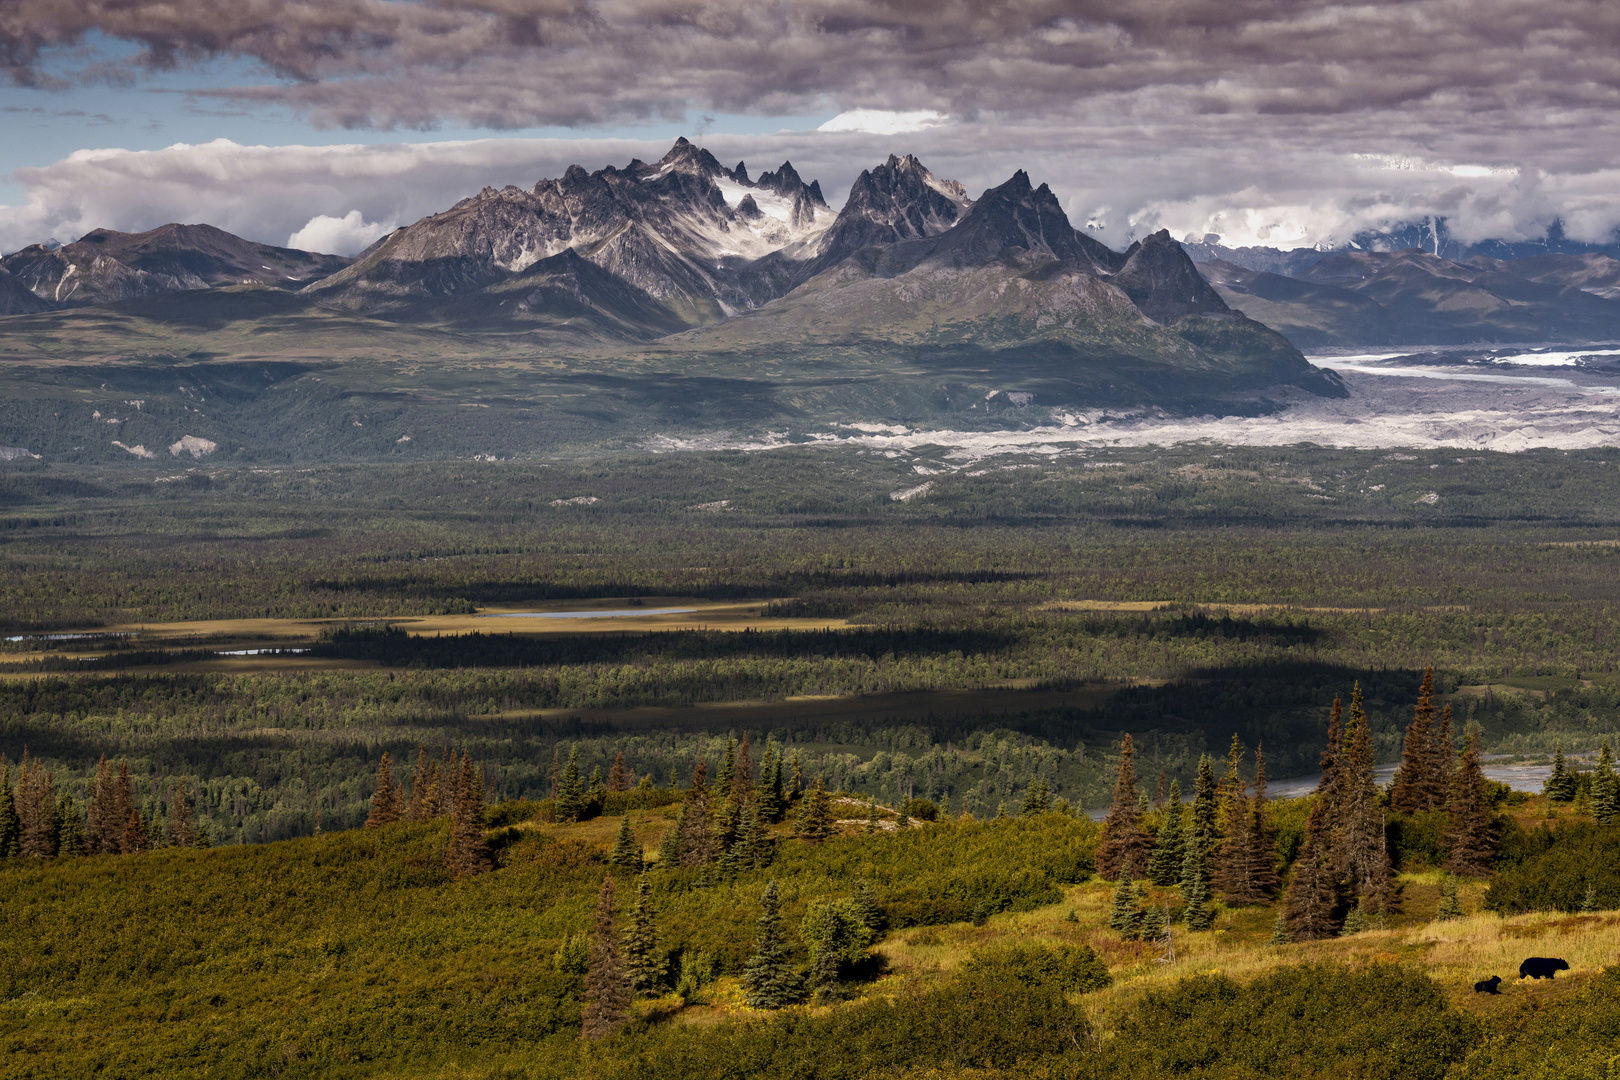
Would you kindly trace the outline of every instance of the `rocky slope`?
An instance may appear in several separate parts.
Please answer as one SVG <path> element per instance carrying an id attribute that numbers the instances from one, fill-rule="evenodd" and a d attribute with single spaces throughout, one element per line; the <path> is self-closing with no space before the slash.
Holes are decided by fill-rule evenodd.
<path id="1" fill-rule="evenodd" d="M 37 313 L 51 309 L 52 305 L 36 296 L 23 282 L 4 268 L 0 268 L 0 316 Z"/>
<path id="2" fill-rule="evenodd" d="M 349 259 L 255 243 L 208 225 L 169 224 L 143 233 L 124 233 L 98 228 L 75 242 L 52 249 L 40 244 L 31 246 L 0 259 L 0 264 L 34 294 L 52 306 L 92 306 L 138 297 L 248 283 L 292 291 L 346 267 Z"/>

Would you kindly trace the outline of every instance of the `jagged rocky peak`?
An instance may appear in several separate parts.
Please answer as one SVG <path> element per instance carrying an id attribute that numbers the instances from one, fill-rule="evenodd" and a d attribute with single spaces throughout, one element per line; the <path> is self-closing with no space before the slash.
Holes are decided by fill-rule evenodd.
<path id="1" fill-rule="evenodd" d="M 1125 264 L 1112 279 L 1146 315 L 1155 319 L 1176 318 L 1186 315 L 1216 315 L 1229 313 L 1230 309 L 1200 273 L 1182 246 L 1172 238 L 1167 230 L 1161 230 L 1131 245 L 1124 254 Z"/>
<path id="2" fill-rule="evenodd" d="M 739 161 L 737 165 L 732 171 L 730 175 L 736 181 L 743 184 L 751 184 L 748 175 L 745 162 Z"/>
<path id="3" fill-rule="evenodd" d="M 635 173 L 639 164 L 642 171 L 641 179 L 657 179 L 674 172 L 705 177 L 731 175 L 712 154 L 683 137 L 679 137 L 669 151 L 656 163 L 650 166 L 635 161 L 626 171 Z"/>
<path id="4" fill-rule="evenodd" d="M 1028 173 L 1018 170 L 1008 181 L 983 193 L 956 225 L 932 244 L 925 260 L 957 266 L 984 265 L 1001 257 L 1003 252 L 1023 252 L 1020 258 L 1039 257 L 1073 262 L 1086 272 L 1106 276 L 1123 266 L 1123 256 L 1075 230 L 1049 186 L 1032 187 Z"/>
<path id="5" fill-rule="evenodd" d="M 818 263 L 828 266 L 868 247 L 936 236 L 952 228 L 973 204 L 959 182 L 937 179 L 912 154 L 899 159 L 894 156 L 875 168 L 863 171 L 852 185 L 848 199 L 820 244 Z"/>

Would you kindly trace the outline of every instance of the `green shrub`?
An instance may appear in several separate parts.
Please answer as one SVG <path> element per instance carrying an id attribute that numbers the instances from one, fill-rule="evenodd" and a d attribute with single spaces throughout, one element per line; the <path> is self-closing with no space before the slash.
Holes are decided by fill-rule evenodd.
<path id="1" fill-rule="evenodd" d="M 1015 980 L 1027 986 L 1050 985 L 1065 994 L 1085 993 L 1105 988 L 1113 983 L 1106 966 L 1090 946 L 1015 942 L 991 946 L 975 951 L 962 966 L 963 971 L 988 973 Z"/>
<path id="2" fill-rule="evenodd" d="M 1555 830 L 1543 828 L 1511 833 L 1511 845 L 1504 843 L 1501 853 L 1502 865 L 1487 891 L 1484 903 L 1486 909 L 1503 915 L 1534 910 L 1579 911 L 1590 889 L 1598 909 L 1620 908 L 1620 826 L 1577 821 L 1561 823 Z"/>

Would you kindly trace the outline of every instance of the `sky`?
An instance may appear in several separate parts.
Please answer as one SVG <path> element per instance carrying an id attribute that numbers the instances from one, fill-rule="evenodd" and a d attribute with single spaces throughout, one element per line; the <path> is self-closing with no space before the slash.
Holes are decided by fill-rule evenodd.
<path id="1" fill-rule="evenodd" d="M 1443 216 L 1458 240 L 1536 238 L 1559 218 L 1572 238 L 1608 243 L 1620 222 L 1620 3 L 1593 0 L 802 0 L 6 0 L 0 7 L 0 252 L 105 227 L 134 232 L 171 221 L 205 221 L 255 240 L 344 254 L 490 185 L 530 186 L 577 163 L 591 169 L 660 157 L 679 134 L 756 173 L 789 160 L 837 206 L 859 171 L 906 152 L 977 194 L 1021 168 L 1052 187 L 1073 220 L 1116 248 L 1149 231 L 1287 248 L 1341 242 L 1355 233 Z"/>

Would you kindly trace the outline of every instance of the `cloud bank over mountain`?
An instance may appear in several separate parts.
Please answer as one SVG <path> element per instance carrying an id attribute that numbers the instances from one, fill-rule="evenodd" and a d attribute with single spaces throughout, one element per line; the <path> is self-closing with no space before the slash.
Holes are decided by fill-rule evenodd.
<path id="1" fill-rule="evenodd" d="M 149 72 L 245 63 L 260 76 L 194 89 L 193 100 L 231 108 L 291 110 L 318 128 L 431 129 L 443 123 L 505 131 L 557 124 L 587 131 L 684 117 L 693 110 L 768 117 L 840 114 L 824 131 L 708 141 L 720 154 L 793 161 L 832 193 L 888 152 L 923 154 L 974 188 L 1020 165 L 1040 165 L 1072 214 L 1107 225 L 1101 236 L 1121 247 L 1126 232 L 1222 233 L 1229 243 L 1305 244 L 1428 214 L 1447 216 L 1458 236 L 1529 237 L 1560 216 L 1576 239 L 1605 240 L 1619 223 L 1611 149 L 1620 136 L 1620 7 L 1577 0 L 1381 0 L 1352 4 L 1302 0 L 992 0 L 982 3 L 629 0 L 20 0 L 0 11 L 0 70 L 17 86 L 49 87 L 93 80 L 139 82 Z M 195 183 L 212 167 L 229 170 L 245 205 L 216 215 L 223 226 L 280 243 L 318 216 L 386 223 L 490 183 L 531 183 L 557 162 L 622 160 L 626 140 L 521 144 L 493 140 L 434 148 L 278 148 L 257 153 L 211 146 L 77 159 L 19 173 L 28 205 L 0 211 L 0 247 L 36 239 L 41 227 L 139 226 Z M 154 191 L 117 196 L 104 181 L 140 174 Z M 346 175 L 378 189 L 339 197 L 330 187 Z M 415 195 L 404 189 L 412 179 L 435 189 Z"/>

